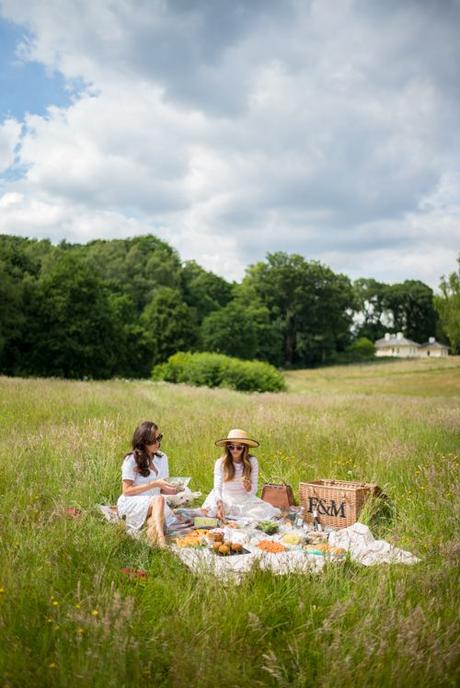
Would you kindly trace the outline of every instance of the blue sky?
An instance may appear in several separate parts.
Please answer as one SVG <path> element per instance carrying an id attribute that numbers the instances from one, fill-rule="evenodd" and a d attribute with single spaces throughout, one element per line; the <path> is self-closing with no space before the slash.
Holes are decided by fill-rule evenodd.
<path id="1" fill-rule="evenodd" d="M 277 250 L 303 254 L 353 278 L 372 277 L 388 282 L 419 278 L 435 288 L 441 275 L 454 271 L 460 247 L 460 90 L 458 86 L 460 0 L 347 0 L 235 0 L 231 3 L 175 0 L 98 0 L 97 4 L 88 0 L 0 0 L 0 232 L 76 242 L 153 233 L 177 247 L 183 259 L 193 258 L 206 268 L 238 280 L 248 265 Z"/>
<path id="2" fill-rule="evenodd" d="M 61 73 L 48 69 L 42 64 L 35 62 L 26 62 L 18 58 L 16 53 L 17 47 L 29 35 L 25 29 L 10 22 L 0 19 L 0 121 L 12 117 L 21 121 L 28 112 L 41 115 L 45 115 L 47 107 L 52 104 L 62 107 L 68 106 L 72 95 L 66 88 L 66 81 Z"/>

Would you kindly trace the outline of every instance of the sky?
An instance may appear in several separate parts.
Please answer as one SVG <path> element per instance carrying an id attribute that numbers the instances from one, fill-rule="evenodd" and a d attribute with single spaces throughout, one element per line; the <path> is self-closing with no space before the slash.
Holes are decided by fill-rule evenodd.
<path id="1" fill-rule="evenodd" d="M 246 267 L 277 251 L 302 254 L 307 260 L 318 260 L 352 279 L 371 277 L 388 283 L 418 278 L 436 289 L 441 276 L 456 271 L 460 247 L 460 0 L 169 0 L 0 0 L 0 233 L 81 243 L 100 238 L 124 238 L 152 232 L 175 247 L 183 260 L 191 259 L 228 279 L 241 280 Z"/>

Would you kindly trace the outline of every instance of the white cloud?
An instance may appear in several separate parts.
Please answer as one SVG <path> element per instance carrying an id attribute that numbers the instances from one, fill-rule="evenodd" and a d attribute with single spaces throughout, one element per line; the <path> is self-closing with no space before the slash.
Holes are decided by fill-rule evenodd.
<path id="1" fill-rule="evenodd" d="M 22 47 L 23 59 L 33 59 L 87 83 L 87 91 L 66 109 L 50 108 L 46 117 L 28 116 L 17 157 L 26 172 L 20 181 L 5 183 L 0 231 L 43 235 L 78 240 L 152 232 L 171 242 L 181 254 L 231 278 L 240 278 L 245 266 L 274 250 L 296 251 L 354 276 L 374 276 L 384 280 L 420 278 L 435 286 L 441 274 L 454 266 L 460 238 L 459 216 L 460 192 L 457 177 L 460 138 L 457 122 L 460 99 L 453 67 L 460 53 L 454 32 L 460 5 L 446 0 L 441 11 L 437 2 L 349 2 L 241 0 L 229 3 L 164 1 L 128 3 L 123 0 L 96 3 L 47 0 L 42 2 L 3 0 L 0 4 L 4 16 L 29 28 L 34 38 Z M 16 140 L 12 135 L 8 163 L 19 139 L 20 123 L 15 123 Z"/>

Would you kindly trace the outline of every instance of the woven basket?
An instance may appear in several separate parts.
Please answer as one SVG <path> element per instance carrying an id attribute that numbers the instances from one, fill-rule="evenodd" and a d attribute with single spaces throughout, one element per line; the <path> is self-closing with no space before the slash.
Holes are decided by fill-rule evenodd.
<path id="1" fill-rule="evenodd" d="M 317 511 L 319 522 L 324 526 L 335 528 L 343 528 L 355 523 L 367 499 L 380 489 L 374 484 L 348 481 L 322 479 L 306 483 L 299 483 L 300 504 L 305 508 L 305 520 L 310 523 L 313 521 L 313 511 Z"/>

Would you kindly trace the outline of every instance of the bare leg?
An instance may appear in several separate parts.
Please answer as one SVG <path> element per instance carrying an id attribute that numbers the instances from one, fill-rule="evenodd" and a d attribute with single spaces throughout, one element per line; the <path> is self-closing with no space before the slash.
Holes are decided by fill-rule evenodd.
<path id="1" fill-rule="evenodd" d="M 166 542 L 164 532 L 164 526 L 165 522 L 164 513 L 164 498 L 160 495 L 152 498 L 150 510 L 149 508 L 150 514 L 147 519 L 147 539 L 152 546 L 156 546 L 160 548 L 166 548 Z"/>

